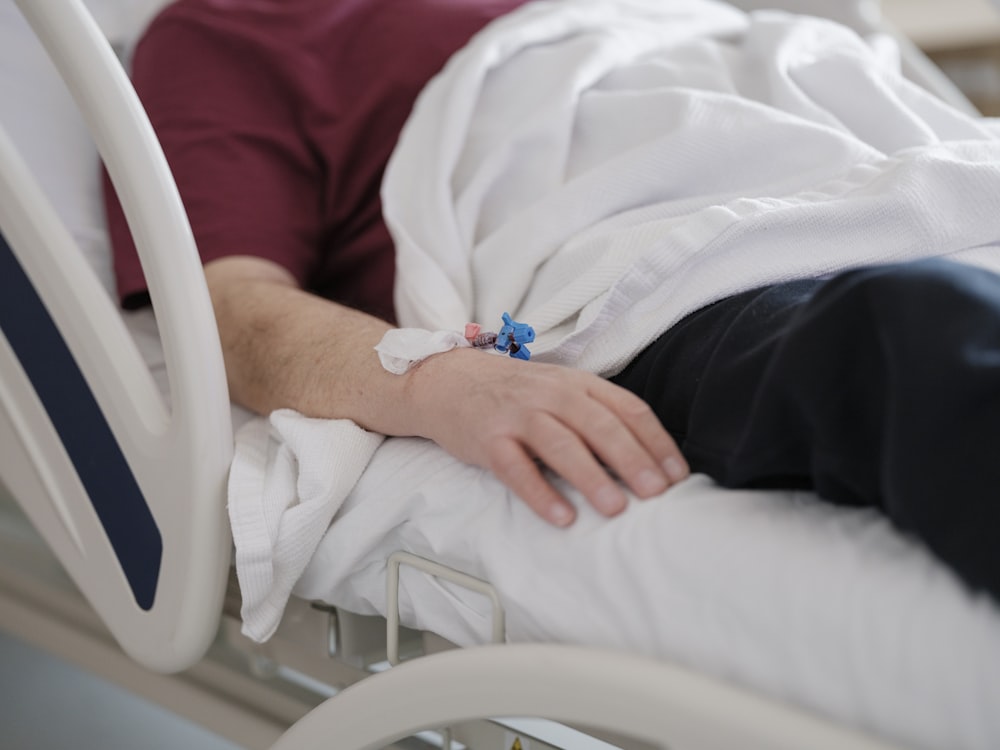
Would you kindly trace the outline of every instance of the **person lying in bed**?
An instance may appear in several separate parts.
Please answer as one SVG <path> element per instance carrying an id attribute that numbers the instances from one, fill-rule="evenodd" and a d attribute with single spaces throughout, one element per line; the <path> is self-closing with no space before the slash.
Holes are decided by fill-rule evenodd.
<path id="1" fill-rule="evenodd" d="M 546 478 L 542 465 L 564 477 L 602 514 L 619 514 L 628 501 L 618 479 L 640 498 L 655 497 L 696 470 L 729 487 L 812 487 L 831 502 L 881 507 L 901 529 L 917 535 L 971 585 L 1000 597 L 1000 502 L 1000 463 L 991 455 L 1000 422 L 1000 278 L 963 266 L 936 261 L 853 270 L 828 279 L 801 280 L 750 289 L 706 306 L 674 325 L 611 380 L 556 365 L 515 361 L 462 348 L 426 360 L 402 377 L 385 372 L 372 350 L 393 323 L 393 244 L 383 219 L 379 190 L 387 162 L 418 93 L 450 56 L 487 23 L 524 3 L 517 0 L 177 0 L 152 23 L 133 57 L 133 80 L 164 148 L 193 227 L 217 318 L 233 400 L 262 414 L 285 406 L 314 417 L 346 418 L 379 433 L 429 437 L 459 459 L 490 469 L 544 519 L 561 526 L 572 523 L 576 511 Z M 120 296 L 126 308 L 146 303 L 145 283 L 124 218 L 109 190 L 108 209 Z"/>

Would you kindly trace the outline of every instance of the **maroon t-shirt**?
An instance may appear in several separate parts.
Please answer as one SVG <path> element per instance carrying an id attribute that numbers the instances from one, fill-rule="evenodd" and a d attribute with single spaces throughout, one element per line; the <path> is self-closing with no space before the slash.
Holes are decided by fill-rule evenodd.
<path id="1" fill-rule="evenodd" d="M 133 82 L 162 144 L 185 205 L 203 261 L 236 254 L 258 256 L 276 261 L 289 270 L 303 287 L 332 300 L 393 320 L 392 295 L 394 260 L 391 240 L 382 218 L 379 190 L 386 163 L 420 89 L 469 38 L 488 22 L 526 0 L 178 0 L 153 22 L 134 54 Z M 109 195 L 108 212 L 119 293 L 127 307 L 145 299 L 145 281 L 118 202 Z"/>

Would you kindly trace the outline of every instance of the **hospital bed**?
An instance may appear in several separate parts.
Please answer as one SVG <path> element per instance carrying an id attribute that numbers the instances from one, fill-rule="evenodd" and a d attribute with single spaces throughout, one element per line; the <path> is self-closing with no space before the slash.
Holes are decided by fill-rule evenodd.
<path id="1" fill-rule="evenodd" d="M 358 571 L 339 596 L 292 598 L 273 637 L 258 644 L 240 634 L 240 591 L 231 573 L 231 541 L 225 510 L 226 479 L 232 457 L 233 421 L 211 309 L 183 210 L 153 136 L 102 30 L 79 2 L 24 0 L 19 4 L 75 98 L 122 198 L 141 253 L 156 314 L 121 314 L 109 299 L 107 246 L 101 230 L 94 149 L 12 5 L 3 9 L 5 84 L 0 159 L 0 473 L 7 495 L 0 530 L 0 627 L 108 677 L 250 748 L 375 748 L 383 746 L 781 748 L 988 747 L 1000 744 L 1000 729 L 988 708 L 1000 699 L 1000 615 L 992 602 L 971 596 L 925 556 L 868 514 L 835 511 L 791 493 L 723 493 L 699 477 L 674 491 L 675 518 L 710 536 L 736 497 L 745 523 L 768 538 L 770 504 L 799 505 L 803 515 L 777 532 L 806 535 L 782 553 L 816 566 L 809 524 L 822 524 L 839 539 L 857 535 L 888 549 L 869 587 L 837 605 L 843 617 L 808 602 L 740 601 L 767 590 L 752 579 L 781 561 L 750 569 L 744 581 L 727 568 L 716 573 L 730 582 L 691 630 L 719 629 L 714 640 L 690 633 L 691 652 L 676 649 L 679 636 L 659 653 L 607 635 L 615 627 L 642 631 L 655 612 L 633 601 L 633 613 L 605 615 L 579 601 L 601 573 L 587 570 L 561 592 L 481 562 L 553 548 L 547 529 L 530 539 L 504 537 L 502 518 L 476 507 L 441 531 L 423 530 L 407 517 L 359 556 Z M 759 637 L 769 623 L 740 617 L 776 608 L 834 640 L 853 630 L 865 648 L 824 651 L 823 642 L 791 644 L 811 652 L 782 663 L 774 643 Z M 783 5 L 833 17 L 869 36 L 892 33 L 879 20 L 877 3 L 802 2 Z M 959 108 L 972 108 L 918 52 L 903 44 L 906 73 Z M 496 528 L 498 536 L 463 558 L 430 537 L 478 524 Z M 516 594 L 537 587 L 539 595 L 581 606 L 558 640 L 542 619 L 543 604 Z M 836 661 L 846 657 L 887 664 L 885 682 L 851 684 L 851 671 Z M 386 513 L 347 503 L 333 528 L 365 523 Z M 912 585 L 914 566 L 930 587 L 901 597 L 892 584 Z M 418 461 L 417 485 L 440 457 L 431 450 Z M 344 553 L 342 537 L 319 552 L 331 558 Z M 853 547 L 842 559 L 847 566 L 865 563 Z M 736 619 L 733 630 L 711 620 L 728 612 Z M 914 688 L 895 697 L 879 687 L 895 684 Z M 834 571 L 815 580 L 830 586 L 843 582 Z M 458 494 L 475 477 L 449 479 Z M 392 441 L 375 461 L 392 463 Z M 774 593 L 803 592 L 802 582 Z"/>

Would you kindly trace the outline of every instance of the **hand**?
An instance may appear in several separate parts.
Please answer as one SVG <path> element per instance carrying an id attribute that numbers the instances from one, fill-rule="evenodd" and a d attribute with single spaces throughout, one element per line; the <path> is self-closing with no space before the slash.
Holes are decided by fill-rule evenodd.
<path id="1" fill-rule="evenodd" d="M 459 459 L 489 469 L 542 517 L 559 526 L 571 524 L 575 516 L 572 505 L 556 491 L 540 470 L 536 459 L 576 487 L 596 510 L 609 517 L 625 509 L 627 497 L 612 475 L 618 476 L 640 499 L 657 495 L 690 473 L 677 447 L 646 403 L 630 392 L 589 373 L 535 362 L 523 362 L 462 348 L 424 361 L 408 374 L 407 402 L 417 417 L 412 432 L 430 438 Z"/>

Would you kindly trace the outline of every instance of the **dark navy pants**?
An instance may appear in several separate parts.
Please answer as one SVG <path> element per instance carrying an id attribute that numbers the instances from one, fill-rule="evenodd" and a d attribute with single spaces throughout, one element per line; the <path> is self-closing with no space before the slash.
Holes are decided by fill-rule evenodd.
<path id="1" fill-rule="evenodd" d="M 839 504 L 877 506 L 901 529 L 916 536 L 975 589 L 988 591 L 1000 602 L 1000 276 L 940 260 L 854 270 L 829 279 L 783 283 L 733 296 L 690 315 L 649 346 L 615 381 L 646 399 L 678 442 L 693 469 L 708 474 L 727 487 L 813 488 L 825 499 Z"/>

